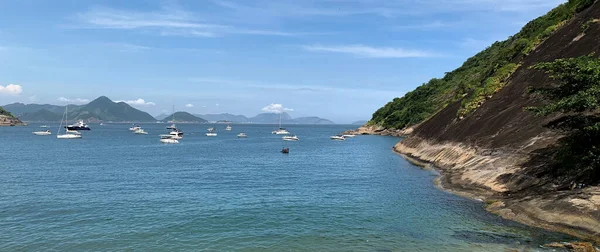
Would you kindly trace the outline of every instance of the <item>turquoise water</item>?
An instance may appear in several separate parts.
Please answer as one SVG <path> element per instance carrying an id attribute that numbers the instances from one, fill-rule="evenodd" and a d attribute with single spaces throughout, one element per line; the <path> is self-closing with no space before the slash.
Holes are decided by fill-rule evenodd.
<path id="1" fill-rule="evenodd" d="M 436 189 L 432 182 L 436 174 L 413 166 L 391 151 L 398 138 L 374 136 L 359 136 L 344 142 L 330 141 L 328 136 L 354 126 L 292 126 L 288 129 L 302 139 L 297 142 L 283 142 L 279 136 L 269 134 L 274 126 L 260 125 L 233 125 L 233 131 L 226 132 L 223 125 L 217 125 L 218 137 L 210 138 L 203 135 L 208 125 L 179 125 L 186 135 L 179 145 L 165 145 L 158 142 L 158 134 L 167 132 L 164 124 L 142 125 L 150 135 L 133 135 L 126 124 L 108 124 L 103 126 L 92 125 L 92 131 L 83 133 L 83 139 L 68 140 L 32 135 L 39 125 L 23 127 L 0 127 L 0 226 L 0 251 L 199 251 L 500 251 L 528 248 L 535 252 L 543 242 L 564 240 L 568 237 L 503 220 L 484 211 L 482 203 L 462 198 Z M 246 132 L 250 138 L 238 139 L 234 136 L 241 131 Z M 281 147 L 290 147 L 290 155 L 280 154 Z M 54 134 L 57 125 L 50 125 Z"/>

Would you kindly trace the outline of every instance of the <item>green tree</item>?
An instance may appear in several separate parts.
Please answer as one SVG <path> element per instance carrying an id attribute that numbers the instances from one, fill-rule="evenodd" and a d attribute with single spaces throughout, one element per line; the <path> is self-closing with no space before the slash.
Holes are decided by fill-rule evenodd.
<path id="1" fill-rule="evenodd" d="M 532 68 L 545 71 L 551 78 L 557 82 L 554 87 L 533 89 L 532 92 L 541 96 L 546 101 L 540 106 L 527 108 L 539 116 L 546 116 L 560 114 L 560 118 L 550 122 L 547 126 L 553 129 L 563 132 L 565 136 L 560 142 L 560 147 L 554 158 L 557 165 L 556 175 L 571 177 L 590 183 L 600 181 L 600 58 L 592 55 L 575 58 L 561 59 L 551 62 L 540 63 Z"/>

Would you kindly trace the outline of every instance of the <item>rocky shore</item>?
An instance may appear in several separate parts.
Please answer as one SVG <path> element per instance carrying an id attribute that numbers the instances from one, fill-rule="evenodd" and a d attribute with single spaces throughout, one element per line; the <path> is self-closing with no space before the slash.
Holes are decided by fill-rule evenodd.
<path id="1" fill-rule="evenodd" d="M 394 136 L 399 137 L 406 136 L 412 133 L 412 132 L 416 126 L 411 127 L 404 129 L 387 129 L 381 126 L 370 126 L 364 125 L 355 130 L 349 130 L 342 132 L 342 134 L 365 135 L 373 135 L 390 136 Z"/>
<path id="2" fill-rule="evenodd" d="M 415 164 L 422 166 L 430 164 L 439 170 L 441 175 L 438 181 L 440 187 L 457 194 L 486 202 L 486 209 L 505 218 L 520 222 L 525 224 L 564 233 L 600 244 L 600 186 L 588 186 L 580 189 L 562 190 L 547 185 L 537 178 L 518 172 L 523 168 L 519 165 L 528 157 L 523 152 L 498 150 L 494 151 L 480 150 L 464 145 L 453 143 L 434 143 L 411 135 L 394 146 L 394 151 L 402 155 Z"/>
<path id="3" fill-rule="evenodd" d="M 0 115 L 0 126 L 25 126 L 26 124 L 19 120 L 19 119 L 5 115 Z"/>

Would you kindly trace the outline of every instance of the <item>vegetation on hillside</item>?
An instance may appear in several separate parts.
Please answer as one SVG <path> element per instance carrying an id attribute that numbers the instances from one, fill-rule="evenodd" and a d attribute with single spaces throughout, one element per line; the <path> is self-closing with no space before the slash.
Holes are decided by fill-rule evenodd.
<path id="1" fill-rule="evenodd" d="M 13 116 L 12 114 L 1 107 L 0 108 L 0 115 L 4 115 L 6 116 L 13 117 Z"/>
<path id="2" fill-rule="evenodd" d="M 375 112 L 369 124 L 383 126 L 387 128 L 404 128 L 418 123 L 426 119 L 449 104 L 461 100 L 461 106 L 456 117 L 463 117 L 477 108 L 505 85 L 507 79 L 519 66 L 523 58 L 578 12 L 583 10 L 593 4 L 595 0 L 569 0 L 568 2 L 560 5 L 547 14 L 532 21 L 525 25 L 520 32 L 504 41 L 496 42 L 486 49 L 470 58 L 459 68 L 446 74 L 442 79 L 435 78 L 406 94 L 401 98 L 396 98 Z"/>
<path id="3" fill-rule="evenodd" d="M 550 77 L 558 82 L 558 86 L 532 90 L 534 94 L 538 94 L 546 101 L 542 106 L 527 108 L 540 116 L 545 116 L 560 113 L 564 114 L 564 116 L 549 123 L 548 127 L 563 132 L 566 136 L 560 140 L 558 151 L 554 156 L 556 167 L 553 174 L 558 176 L 575 177 L 580 181 L 584 181 L 588 183 L 600 181 L 600 59 L 595 56 L 585 56 L 580 58 L 560 59 L 553 62 L 536 64 L 535 68 L 546 71 Z"/>

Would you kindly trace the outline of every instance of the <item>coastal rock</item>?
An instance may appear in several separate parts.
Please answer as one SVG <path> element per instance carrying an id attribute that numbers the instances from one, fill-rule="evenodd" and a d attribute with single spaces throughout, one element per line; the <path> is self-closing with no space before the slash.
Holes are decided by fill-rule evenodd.
<path id="1" fill-rule="evenodd" d="M 597 206 L 597 202 L 600 198 L 600 186 L 590 186 L 583 189 L 557 191 L 551 187 L 547 187 L 548 181 L 523 173 L 521 165 L 529 157 L 521 150 L 512 150 L 494 151 L 480 150 L 469 145 L 449 142 L 439 143 L 425 140 L 416 136 L 412 136 L 402 140 L 393 147 L 395 151 L 412 159 L 430 163 L 440 170 L 441 175 L 440 184 L 443 188 L 462 196 L 474 198 L 483 198 L 488 202 L 495 202 L 488 205 L 487 210 L 508 219 L 534 226 L 561 232 L 600 243 L 600 212 Z"/>
<path id="2" fill-rule="evenodd" d="M 417 125 L 403 129 L 385 128 L 381 126 L 371 125 L 370 126 L 364 125 L 355 130 L 350 130 L 342 132 L 342 134 L 366 135 L 373 135 L 390 136 L 401 137 L 410 135 L 414 129 Z"/>
<path id="3" fill-rule="evenodd" d="M 19 120 L 19 119 L 5 115 L 0 115 L 0 126 L 25 126 L 26 124 Z"/>
<path id="4" fill-rule="evenodd" d="M 570 243 L 566 242 L 561 243 L 553 242 L 555 243 L 546 244 L 542 247 L 551 248 L 555 248 L 568 249 L 569 251 L 576 252 L 596 252 L 598 251 L 591 243 L 587 242 L 574 242 Z"/>

